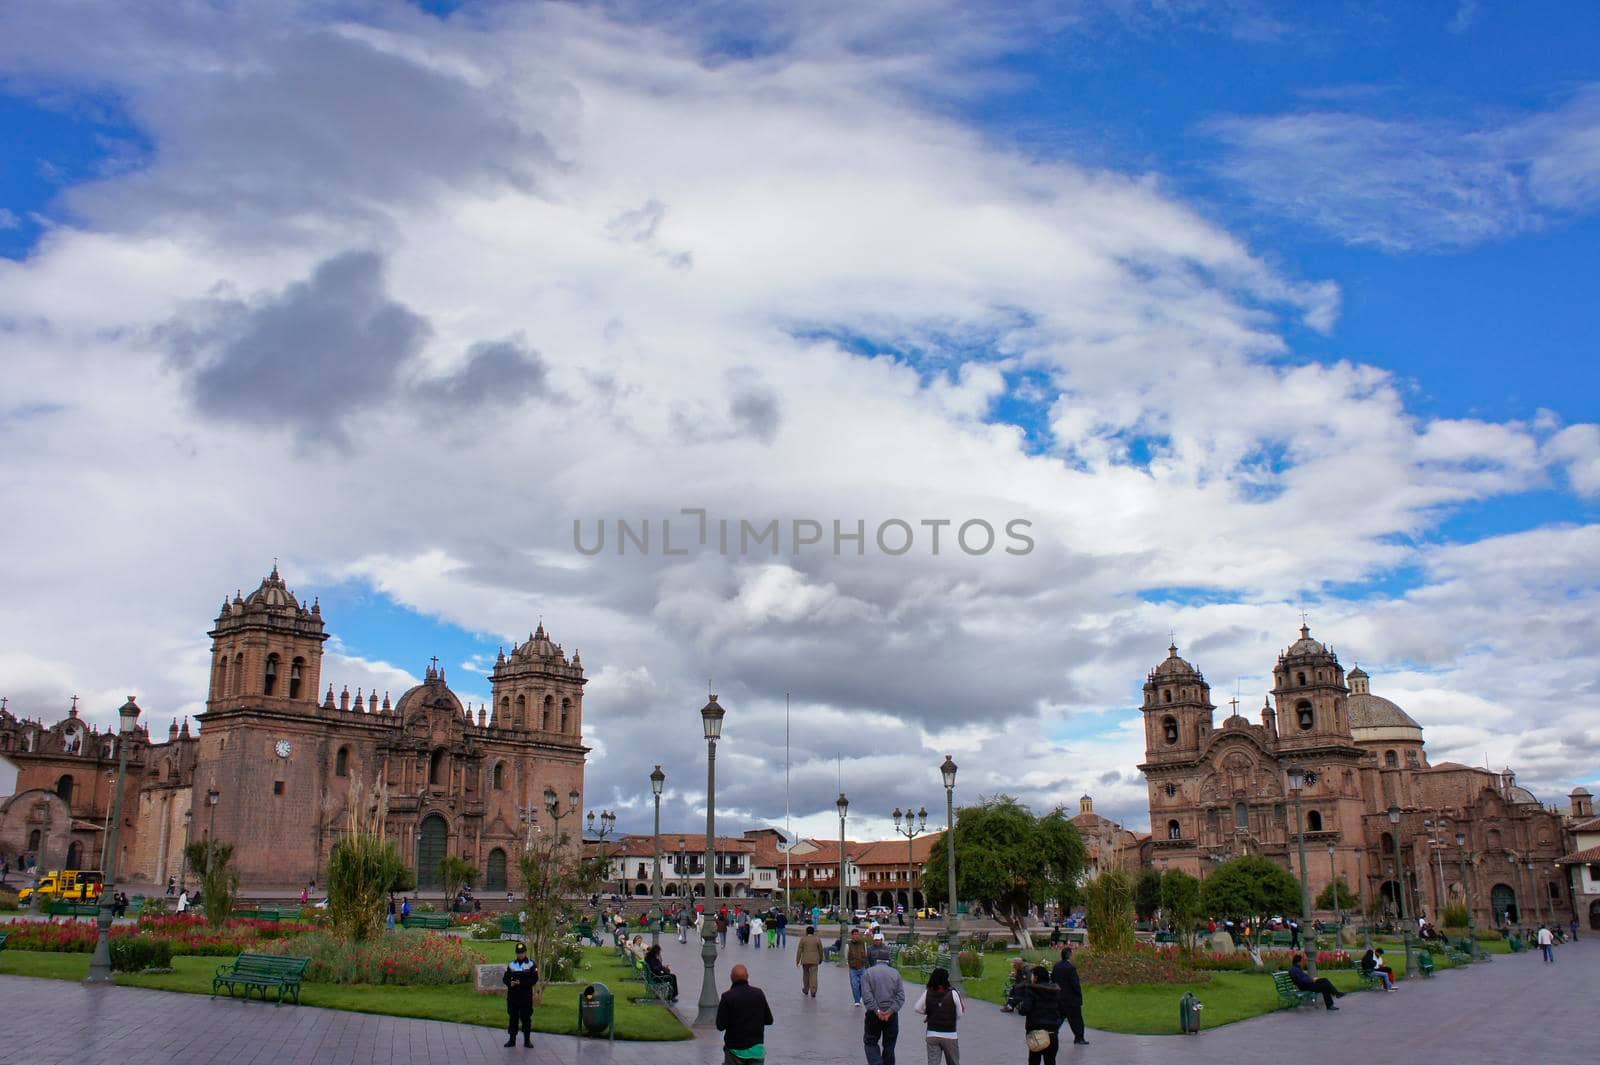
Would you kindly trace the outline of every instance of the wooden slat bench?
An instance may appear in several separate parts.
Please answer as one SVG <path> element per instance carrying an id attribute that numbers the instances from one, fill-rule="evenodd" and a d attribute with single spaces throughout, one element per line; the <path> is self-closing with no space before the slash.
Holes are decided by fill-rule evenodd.
<path id="1" fill-rule="evenodd" d="M 587 941 L 596 946 L 602 946 L 602 940 L 591 925 L 587 923 L 581 923 L 574 927 L 574 933 L 580 942 Z"/>
<path id="2" fill-rule="evenodd" d="M 1315 1002 L 1319 996 L 1316 991 L 1302 990 L 1294 985 L 1287 971 L 1278 971 L 1273 973 L 1273 981 L 1281 1004 L 1287 1008 L 1296 1008 L 1302 1005 Z"/>
<path id="3" fill-rule="evenodd" d="M 636 975 L 644 984 L 649 994 L 634 1001 L 642 1002 L 655 1000 L 664 1005 L 670 1004 L 673 998 L 671 982 L 656 977 L 642 959 L 636 959 L 634 963 Z"/>
<path id="4" fill-rule="evenodd" d="M 451 922 L 451 917 L 445 913 L 413 913 L 402 920 L 402 926 L 409 928 L 449 929 Z"/>
<path id="5" fill-rule="evenodd" d="M 931 962 L 919 965 L 915 967 L 925 976 L 930 975 L 935 968 L 943 968 L 948 972 L 954 969 L 954 961 L 949 953 L 938 952 Z"/>
<path id="6" fill-rule="evenodd" d="M 8 937 L 8 933 L 0 933 L 0 951 L 4 951 Z"/>
<path id="7" fill-rule="evenodd" d="M 75 917 L 82 916 L 93 917 L 99 914 L 101 907 L 95 903 L 55 901 L 47 904 L 47 913 L 51 916 L 70 916 Z"/>
<path id="8" fill-rule="evenodd" d="M 1357 966 L 1356 971 L 1358 978 L 1358 990 L 1381 989 L 1385 988 L 1385 978 L 1375 969 L 1363 969 Z"/>
<path id="9" fill-rule="evenodd" d="M 251 987 L 259 988 L 264 1003 L 268 987 L 277 989 L 277 1005 L 281 1005 L 286 995 L 292 995 L 295 1004 L 299 1005 L 301 984 L 310 959 L 297 957 L 243 953 L 230 965 L 219 966 L 213 980 L 212 998 L 220 987 L 226 986 L 231 998 L 236 986 L 244 988 L 244 995 L 248 1000 Z"/>
<path id="10" fill-rule="evenodd" d="M 1417 961 L 1418 969 L 1425 978 L 1433 976 L 1436 970 L 1435 962 L 1431 952 L 1424 950 L 1417 957 Z"/>

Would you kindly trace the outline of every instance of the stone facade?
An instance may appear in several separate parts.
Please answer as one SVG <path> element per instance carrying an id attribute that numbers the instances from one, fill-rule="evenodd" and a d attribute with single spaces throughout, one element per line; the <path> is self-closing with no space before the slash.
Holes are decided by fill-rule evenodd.
<path id="1" fill-rule="evenodd" d="M 1080 799 L 1080 812 L 1069 820 L 1082 838 L 1086 853 L 1084 879 L 1092 879 L 1104 870 L 1121 869 L 1137 873 L 1143 863 L 1141 850 L 1148 842 L 1149 836 L 1135 833 L 1094 811 L 1092 796 L 1085 794 Z"/>
<path id="2" fill-rule="evenodd" d="M 1300 637 L 1281 653 L 1272 670 L 1273 687 L 1256 724 L 1234 711 L 1218 728 L 1205 677 L 1172 647 L 1144 683 L 1145 763 L 1151 821 L 1150 860 L 1159 868 L 1178 868 L 1201 878 L 1216 863 L 1246 853 L 1265 854 L 1298 873 L 1302 838 L 1312 898 L 1336 876 L 1380 910 L 1396 911 L 1400 888 L 1399 858 L 1405 862 L 1406 914 L 1438 917 L 1446 902 L 1467 898 L 1480 924 L 1502 920 L 1508 909 L 1518 923 L 1572 908 L 1555 862 L 1564 853 L 1564 819 L 1515 782 L 1515 775 L 1449 763 L 1429 765 L 1420 726 L 1392 702 L 1371 693 L 1369 675 L 1358 667 L 1346 675 L 1335 654 L 1301 627 Z M 1301 770 L 1305 781 L 1298 795 L 1289 788 L 1289 767 Z M 1390 823 L 1390 807 L 1399 807 L 1399 824 Z"/>
<path id="3" fill-rule="evenodd" d="M 123 877 L 158 882 L 183 873 L 183 842 L 214 837 L 235 847 L 235 866 L 248 889 L 292 888 L 323 879 L 328 853 L 344 827 L 352 785 L 388 793 L 387 829 L 427 890 L 437 881 L 437 862 L 447 854 L 458 854 L 480 868 L 485 890 L 501 890 L 516 879 L 515 857 L 527 832 L 551 830 L 548 802 L 581 811 L 587 749 L 582 742 L 583 666 L 548 637 L 543 626 L 498 658 L 490 678 L 494 702 L 472 713 L 450 689 L 435 661 L 421 683 L 391 703 L 388 694 L 335 692 L 330 683 L 319 703 L 325 630 L 319 604 L 297 601 L 275 568 L 251 595 L 226 599 L 212 629 L 211 683 L 198 737 L 173 722 L 166 743 L 154 744 L 142 725 L 130 741 L 122 842 Z M 74 710 L 50 729 L 0 709 L 0 750 L 19 764 L 18 793 L 0 809 L 0 849 L 20 855 L 46 818 L 41 865 L 58 866 L 74 843 L 84 865 L 96 868 L 114 771 L 116 738 L 85 727 Z M 561 829 L 577 838 L 575 822 Z"/>

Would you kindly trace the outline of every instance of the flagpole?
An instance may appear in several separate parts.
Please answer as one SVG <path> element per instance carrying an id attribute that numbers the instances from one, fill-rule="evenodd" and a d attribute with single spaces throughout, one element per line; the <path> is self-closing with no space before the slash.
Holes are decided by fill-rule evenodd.
<path id="1" fill-rule="evenodd" d="M 786 910 L 790 908 L 792 867 L 791 854 L 793 843 L 791 824 L 790 791 L 790 696 L 786 691 L 786 731 L 785 790 L 786 801 L 785 832 L 786 840 L 785 857 L 784 905 Z"/>

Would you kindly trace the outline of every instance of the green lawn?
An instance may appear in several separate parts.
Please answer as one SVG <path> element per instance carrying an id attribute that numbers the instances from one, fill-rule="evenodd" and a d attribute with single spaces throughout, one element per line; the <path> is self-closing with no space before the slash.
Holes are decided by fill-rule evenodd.
<path id="1" fill-rule="evenodd" d="M 1130 1034 L 1179 1034 L 1178 1001 L 1186 991 L 1192 991 L 1202 1003 L 1201 1027 L 1212 1028 L 1264 1014 L 1280 1007 L 1270 973 L 1217 972 L 1208 983 L 1117 986 L 1086 985 L 1084 1014 L 1086 1025 L 1102 1030 Z M 986 955 L 984 977 L 964 982 L 969 996 L 1001 1004 L 1014 953 Z M 1334 971 L 1326 974 L 1340 990 L 1355 990 L 1358 980 L 1353 971 Z M 1058 951 L 1036 950 L 1023 953 L 1030 962 L 1059 959 Z M 907 980 L 922 982 L 926 977 L 914 969 L 902 970 Z M 1403 959 L 1395 967 L 1398 976 L 1403 968 Z"/>
<path id="2" fill-rule="evenodd" d="M 579 983 L 544 985 L 544 999 L 533 1015 L 537 1031 L 568 1034 L 576 1032 L 578 994 L 585 985 L 599 980 L 616 995 L 617 1038 L 644 1041 L 689 1039 L 693 1036 L 673 1012 L 657 1004 L 634 1004 L 629 998 L 643 993 L 643 984 L 624 982 L 631 969 L 624 967 L 609 948 L 589 948 Z M 438 987 L 308 984 L 302 989 L 303 1004 L 359 1012 L 440 1020 L 502 1028 L 507 1024 L 504 1002 L 500 996 L 478 994 L 466 984 Z M 174 959 L 173 974 L 117 974 L 117 984 L 210 995 L 212 975 L 225 958 L 183 956 Z M 80 981 L 87 973 L 89 955 L 12 950 L 0 951 L 0 973 Z M 510 943 L 475 943 L 492 962 L 510 960 Z"/>

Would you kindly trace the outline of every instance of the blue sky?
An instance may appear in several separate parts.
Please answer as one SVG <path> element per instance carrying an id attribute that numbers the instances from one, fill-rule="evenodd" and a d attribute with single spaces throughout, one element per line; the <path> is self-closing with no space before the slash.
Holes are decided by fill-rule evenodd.
<path id="1" fill-rule="evenodd" d="M 1600 273 L 1600 6 L 1547 3 L 1085 3 L 541 4 L 441 3 L 15 11 L 0 48 L 0 345 L 17 395 L 0 399 L 0 444 L 16 457 L 0 484 L 18 506 L 10 584 L 42 603 L 171 601 L 169 615 L 136 621 L 186 653 L 153 681 L 136 659 L 81 663 L 79 611 L 0 631 L 13 698 L 139 687 L 192 712 L 204 604 L 172 589 L 251 586 L 276 555 L 301 596 L 320 595 L 340 655 L 329 681 L 395 689 L 436 654 L 474 702 L 488 686 L 464 675 L 538 622 L 586 656 L 599 735 L 620 735 L 698 700 L 709 672 L 749 714 L 750 788 L 729 795 L 762 813 L 760 776 L 785 691 L 796 691 L 817 739 L 815 808 L 827 818 L 832 758 L 867 718 L 945 752 L 1041 804 L 1101 788 L 1096 807 L 1139 821 L 1143 798 L 1125 725 L 1170 630 L 1201 648 L 1221 701 L 1293 638 L 1302 607 L 1426 725 L 1441 755 L 1493 748 L 1548 769 L 1542 787 L 1595 775 L 1600 736 L 1565 719 L 1593 654 L 1563 642 L 1600 618 Z M 564 537 L 573 517 L 661 515 L 685 505 L 737 516 L 1032 515 L 1042 549 L 1027 561 L 802 559 L 574 560 Z M 1002 740 L 1019 726 L 1055 739 L 1070 756 L 1018 763 Z M 629 803 L 637 752 L 610 748 L 594 779 Z M 844 766 L 866 792 L 896 771 L 870 750 Z M 952 666 L 951 643 L 1006 668 L 981 676 Z M 107 647 L 128 620 L 111 607 L 96 622 Z"/>

